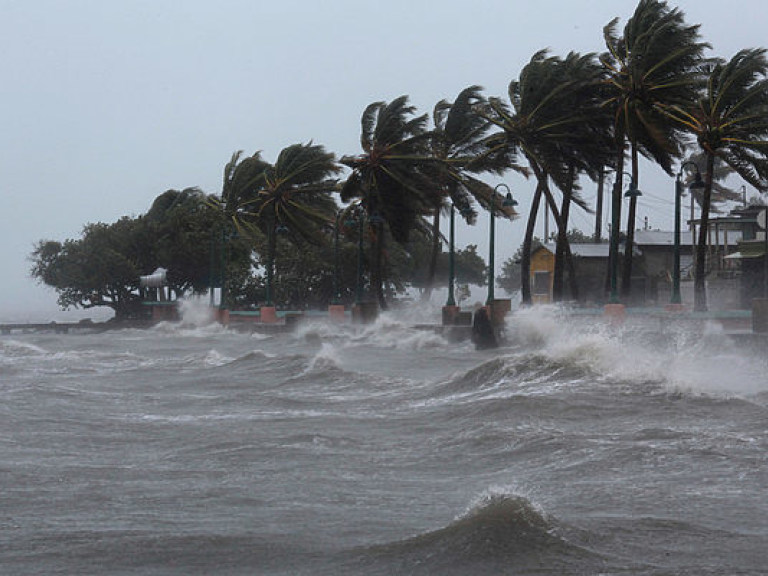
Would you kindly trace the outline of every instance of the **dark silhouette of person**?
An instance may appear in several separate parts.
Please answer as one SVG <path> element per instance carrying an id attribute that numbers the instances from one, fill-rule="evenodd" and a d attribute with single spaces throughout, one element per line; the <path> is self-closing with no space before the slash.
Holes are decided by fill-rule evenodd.
<path id="1" fill-rule="evenodd" d="M 498 342 L 486 308 L 482 307 L 475 311 L 473 319 L 472 332 L 472 340 L 475 344 L 477 350 L 494 348 L 498 348 Z"/>

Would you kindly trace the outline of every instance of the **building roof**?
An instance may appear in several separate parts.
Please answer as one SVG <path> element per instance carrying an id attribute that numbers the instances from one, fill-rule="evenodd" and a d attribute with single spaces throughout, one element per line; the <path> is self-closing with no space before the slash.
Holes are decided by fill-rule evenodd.
<path id="1" fill-rule="evenodd" d="M 674 246 L 674 232 L 670 231 L 654 230 L 636 230 L 634 237 L 634 243 L 641 248 L 645 246 Z M 729 230 L 727 236 L 728 246 L 735 247 L 742 237 L 741 230 Z M 689 230 L 681 231 L 680 246 L 691 246 L 693 242 L 691 234 Z M 717 240 L 721 246 L 725 246 L 726 239 L 726 235 L 724 231 L 717 235 L 712 228 L 711 241 L 713 245 Z"/>
<path id="2" fill-rule="evenodd" d="M 609 243 L 571 243 L 570 246 L 572 254 L 579 257 L 586 258 L 608 258 L 609 254 Z M 543 246 L 552 253 L 555 253 L 556 247 L 556 243 L 548 243 Z"/>

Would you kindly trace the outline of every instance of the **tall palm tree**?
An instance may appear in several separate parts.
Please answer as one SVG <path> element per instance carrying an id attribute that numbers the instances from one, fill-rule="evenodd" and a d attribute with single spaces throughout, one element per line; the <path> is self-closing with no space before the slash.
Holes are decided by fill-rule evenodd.
<path id="1" fill-rule="evenodd" d="M 567 223 L 562 221 L 560 211 L 549 186 L 550 179 L 565 194 L 574 193 L 575 172 L 600 163 L 598 159 L 585 160 L 595 154 L 604 159 L 606 125 L 600 110 L 596 80 L 600 72 L 592 55 L 569 54 L 565 60 L 550 56 L 546 50 L 536 53 L 522 70 L 519 79 L 511 82 L 508 90 L 511 107 L 497 98 L 490 98 L 483 114 L 502 131 L 489 137 L 488 144 L 492 149 L 520 152 L 525 158 L 537 181 L 523 243 L 521 263 L 522 301 L 525 306 L 532 302 L 530 286 L 530 259 L 535 223 L 542 196 L 552 209 L 552 213 L 563 238 Z M 587 208 L 582 199 L 576 194 L 571 194 L 572 200 Z M 564 248 L 567 257 L 571 257 L 566 238 Z M 575 275 L 572 275 L 572 290 L 575 290 Z M 592 72 L 587 74 L 583 72 L 591 67 Z"/>
<path id="2" fill-rule="evenodd" d="M 707 78 L 706 86 L 696 103 L 690 107 L 670 106 L 665 108 L 666 114 L 688 130 L 695 136 L 699 146 L 706 156 L 705 185 L 701 207 L 701 218 L 696 250 L 696 262 L 694 296 L 694 311 L 707 311 L 706 283 L 706 261 L 707 235 L 713 187 L 713 179 L 716 158 L 721 159 L 745 180 L 760 191 L 768 190 L 768 64 L 765 49 L 746 49 L 740 51 L 729 61 L 719 60 L 704 66 Z"/>
<path id="3" fill-rule="evenodd" d="M 433 126 L 431 144 L 431 156 L 440 161 L 435 179 L 438 185 L 438 193 L 431 196 L 434 203 L 433 209 L 431 239 L 432 247 L 424 297 L 428 299 L 432 289 L 438 257 L 441 249 L 440 216 L 451 204 L 461 207 L 460 213 L 469 224 L 474 224 L 477 214 L 473 207 L 475 201 L 484 208 L 490 209 L 493 188 L 481 180 L 475 175 L 488 172 L 499 175 L 509 168 L 518 169 L 516 165 L 510 165 L 507 159 L 500 155 L 490 155 L 486 143 L 486 136 L 492 124 L 476 112 L 477 108 L 484 100 L 479 86 L 471 86 L 461 91 L 453 103 L 443 100 L 437 103 L 432 114 Z M 501 213 L 506 216 L 512 215 L 513 211 L 509 210 Z"/>
<path id="4" fill-rule="evenodd" d="M 406 245 L 412 230 L 425 225 L 422 218 L 430 213 L 435 203 L 431 197 L 436 193 L 433 179 L 438 163 L 430 155 L 431 133 L 427 131 L 427 115 L 415 116 L 415 107 L 408 104 L 408 97 L 403 95 L 390 102 L 374 102 L 365 109 L 361 119 L 361 155 L 341 157 L 340 162 L 353 170 L 341 189 L 341 199 L 345 202 L 358 198 L 366 212 L 372 240 L 371 284 L 381 309 L 387 308 L 383 284 L 383 266 L 385 235 L 387 230 L 395 241 Z"/>
<path id="5" fill-rule="evenodd" d="M 618 18 L 613 20 L 604 28 L 604 39 L 608 52 L 600 57 L 607 74 L 608 96 L 605 103 L 613 114 L 616 152 L 616 181 L 612 197 L 612 208 L 615 220 L 620 222 L 621 196 L 626 148 L 629 143 L 632 177 L 636 188 L 639 183 L 638 153 L 658 163 L 671 177 L 673 161 L 681 156 L 681 139 L 679 129 L 657 110 L 659 105 L 684 105 L 695 100 L 700 81 L 696 71 L 707 45 L 699 41 L 699 26 L 688 26 L 681 11 L 669 8 L 666 2 L 658 0 L 640 0 L 633 15 L 627 22 L 620 37 L 617 33 Z M 622 293 L 627 295 L 631 292 L 632 257 L 637 197 L 632 197 L 629 204 L 622 284 Z M 617 247 L 613 241 L 612 252 Z M 612 234 L 619 235 L 616 229 Z"/>
<path id="6" fill-rule="evenodd" d="M 235 153 L 226 168 L 221 202 L 222 210 L 229 221 L 238 229 L 254 239 L 266 238 L 267 305 L 271 305 L 274 259 L 278 231 L 285 230 L 292 242 L 299 243 L 303 241 L 318 244 L 323 240 L 322 229 L 331 225 L 337 205 L 329 194 L 338 190 L 338 180 L 331 178 L 340 171 L 333 154 L 326 151 L 323 146 L 310 143 L 304 144 L 294 144 L 282 149 L 274 165 L 264 161 L 259 153 L 240 161 L 240 153 Z"/>

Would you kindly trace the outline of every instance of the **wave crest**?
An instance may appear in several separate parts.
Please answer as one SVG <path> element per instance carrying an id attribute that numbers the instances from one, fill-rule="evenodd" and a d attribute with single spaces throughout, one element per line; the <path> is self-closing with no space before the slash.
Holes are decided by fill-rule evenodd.
<path id="1" fill-rule="evenodd" d="M 491 490 L 480 497 L 470 509 L 446 527 L 402 541 L 368 550 L 365 559 L 378 564 L 383 560 L 389 563 L 397 561 L 403 573 L 408 573 L 465 574 L 480 570 L 486 573 L 490 570 L 507 573 L 512 562 L 519 574 L 532 569 L 561 568 L 563 574 L 582 573 L 602 564 L 600 556 L 586 548 L 570 542 L 560 535 L 556 522 L 525 497 L 498 490 Z"/>

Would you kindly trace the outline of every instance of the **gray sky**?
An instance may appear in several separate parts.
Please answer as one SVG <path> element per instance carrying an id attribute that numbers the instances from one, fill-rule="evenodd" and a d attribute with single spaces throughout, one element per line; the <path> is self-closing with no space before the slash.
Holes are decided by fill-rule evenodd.
<path id="1" fill-rule="evenodd" d="M 204 1 L 0 0 L 0 99 L 3 122 L 0 134 L 0 246 L 0 320 L 48 320 L 68 317 L 57 312 L 55 292 L 30 280 L 28 256 L 37 240 L 76 238 L 86 222 L 107 222 L 146 211 L 154 198 L 167 189 L 197 186 L 210 193 L 219 193 L 223 167 L 235 150 L 261 151 L 270 162 L 285 145 L 312 140 L 341 156 L 359 151 L 359 117 L 367 104 L 408 94 L 420 112 L 430 112 L 437 100 L 454 98 L 465 86 L 480 84 L 488 95 L 505 96 L 507 84 L 538 49 L 549 47 L 553 53 L 602 51 L 602 27 L 616 16 L 624 23 L 636 6 L 635 0 L 547 0 L 407 1 L 369 2 L 358 0 Z M 714 55 L 729 57 L 740 48 L 764 46 L 768 4 L 763 0 L 682 0 L 677 3 L 691 23 L 700 23 L 703 38 L 712 44 Z M 639 187 L 647 194 L 639 208 L 639 223 L 647 215 L 652 226 L 670 229 L 673 182 L 647 167 Z M 497 226 L 497 263 L 510 256 L 521 243 L 523 221 Z M 525 212 L 534 185 L 510 176 L 507 180 Z M 485 246 L 486 223 L 481 219 L 475 230 L 459 229 L 460 245 L 472 242 Z M 576 214 L 573 225 L 591 233 L 594 218 Z M 585 185 L 585 196 L 595 196 L 591 186 Z"/>

